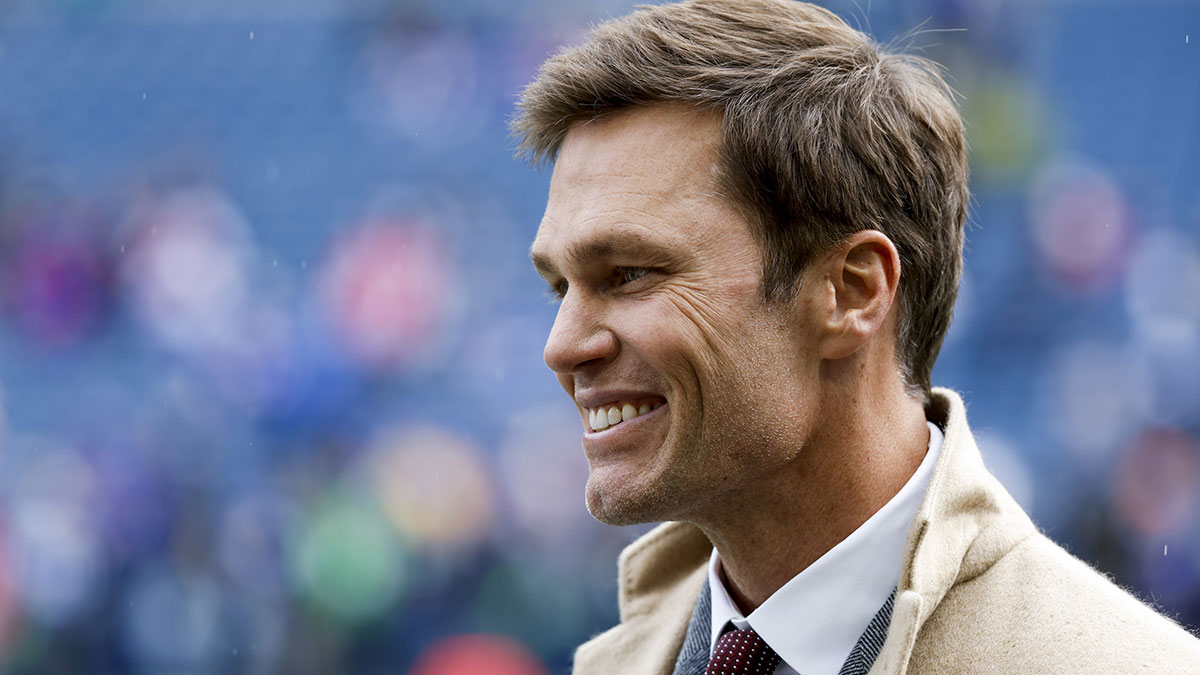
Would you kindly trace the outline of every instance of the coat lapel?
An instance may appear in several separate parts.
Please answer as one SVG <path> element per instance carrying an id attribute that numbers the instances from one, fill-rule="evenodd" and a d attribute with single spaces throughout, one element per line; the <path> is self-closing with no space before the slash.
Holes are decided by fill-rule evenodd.
<path id="1" fill-rule="evenodd" d="M 890 625 L 895 595 L 895 590 L 874 617 L 851 651 L 839 672 L 839 675 L 866 675 L 877 657 L 883 645 Z"/>
<path id="2" fill-rule="evenodd" d="M 673 675 L 704 675 L 710 656 L 711 630 L 711 593 L 709 585 L 705 583 L 702 587 L 687 628 L 683 644 L 675 664 Z"/>
<path id="3" fill-rule="evenodd" d="M 967 424 L 965 408 L 961 398 L 952 390 L 937 388 L 926 411 L 927 418 L 943 428 L 945 435 L 941 453 L 925 496 L 907 535 L 905 561 L 899 586 L 895 595 L 891 625 L 883 646 L 871 671 L 872 675 L 905 674 L 920 628 L 952 587 L 980 575 L 1018 543 L 1036 532 L 1030 519 L 1001 485 L 987 470 Z"/>

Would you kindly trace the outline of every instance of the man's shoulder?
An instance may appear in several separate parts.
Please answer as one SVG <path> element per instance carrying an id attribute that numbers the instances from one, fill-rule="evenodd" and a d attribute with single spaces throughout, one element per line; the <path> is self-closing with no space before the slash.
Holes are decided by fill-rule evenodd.
<path id="1" fill-rule="evenodd" d="M 1160 672 L 1196 672 L 1200 667 L 1200 641 L 1173 621 L 1154 610 L 1043 535 L 1035 532 L 974 578 L 960 581 L 949 590 L 917 635 L 910 672 L 1024 672 L 1141 671 L 1147 668 Z"/>

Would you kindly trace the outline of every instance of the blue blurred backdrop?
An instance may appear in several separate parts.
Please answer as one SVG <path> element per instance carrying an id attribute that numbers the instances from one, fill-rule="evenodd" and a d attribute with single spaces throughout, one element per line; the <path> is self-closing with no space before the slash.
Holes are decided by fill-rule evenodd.
<path id="1" fill-rule="evenodd" d="M 553 313 L 526 258 L 550 175 L 514 161 L 506 127 L 517 93 L 558 46 L 578 42 L 590 24 L 628 11 L 628 2 L 300 0 L 6 0 L 0 7 L 0 667 L 3 672 L 369 672 L 534 674 L 565 671 L 573 646 L 616 620 L 615 555 L 639 530 L 598 526 L 583 508 L 579 420 L 540 358 Z M 1195 630 L 1200 622 L 1200 5 L 1194 2 L 912 0 L 863 6 L 838 0 L 827 5 L 883 41 L 898 40 L 942 62 L 962 99 L 972 151 L 974 205 L 962 299 L 934 380 L 964 392 L 987 462 L 1051 536 Z"/>

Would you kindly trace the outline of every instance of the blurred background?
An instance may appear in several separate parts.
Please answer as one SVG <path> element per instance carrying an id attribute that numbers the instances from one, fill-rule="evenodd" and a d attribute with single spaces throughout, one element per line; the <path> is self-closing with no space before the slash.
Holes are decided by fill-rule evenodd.
<path id="1" fill-rule="evenodd" d="M 573 646 L 616 621 L 615 560 L 619 549 L 644 529 L 599 526 L 583 508 L 580 422 L 540 358 L 554 312 L 527 260 L 550 176 L 514 160 L 506 126 L 517 93 L 555 48 L 580 41 L 590 24 L 628 11 L 629 2 L 291 0 L 3 0 L 0 17 L 0 672 L 383 672 L 526 675 L 567 671 Z M 974 208 L 961 301 L 934 380 L 963 392 L 987 462 L 1049 535 L 1194 630 L 1200 625 L 1200 9 L 1196 2 L 910 0 L 893 3 L 830 2 L 827 6 L 884 41 L 897 39 L 944 63 L 962 99 L 972 150 Z"/>

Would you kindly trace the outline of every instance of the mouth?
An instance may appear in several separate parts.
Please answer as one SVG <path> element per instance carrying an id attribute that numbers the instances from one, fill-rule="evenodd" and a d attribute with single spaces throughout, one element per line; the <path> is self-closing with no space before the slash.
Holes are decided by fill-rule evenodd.
<path id="1" fill-rule="evenodd" d="M 586 408 L 588 418 L 585 424 L 585 431 L 589 434 L 599 433 L 621 425 L 653 412 L 666 404 L 666 400 L 658 396 L 635 399 L 614 401 L 594 408 Z"/>

